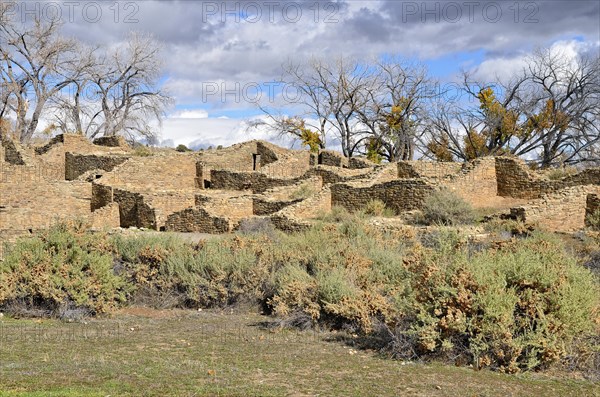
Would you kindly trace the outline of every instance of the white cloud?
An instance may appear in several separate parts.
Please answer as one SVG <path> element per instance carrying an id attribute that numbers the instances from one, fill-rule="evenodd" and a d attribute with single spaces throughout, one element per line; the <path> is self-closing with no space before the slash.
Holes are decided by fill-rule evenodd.
<path id="1" fill-rule="evenodd" d="M 522 52 L 510 57 L 497 57 L 485 60 L 473 68 L 474 76 L 477 79 L 490 82 L 506 81 L 511 77 L 519 74 L 525 66 L 528 58 L 533 54 L 530 52 Z M 578 56 L 596 50 L 600 49 L 600 41 L 596 42 L 583 42 L 575 40 L 560 40 L 552 44 L 549 49 L 553 55 L 559 55 L 563 57 L 566 63 L 575 66 Z"/>
<path id="2" fill-rule="evenodd" d="M 189 110 L 185 109 L 187 110 L 181 110 L 174 113 L 169 116 L 169 118 L 176 119 L 203 119 L 208 118 L 208 113 L 206 110 L 202 109 Z"/>

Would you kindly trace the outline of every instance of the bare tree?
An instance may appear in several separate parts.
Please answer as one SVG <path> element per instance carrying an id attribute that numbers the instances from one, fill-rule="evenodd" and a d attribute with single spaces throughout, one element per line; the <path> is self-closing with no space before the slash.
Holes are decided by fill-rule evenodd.
<path id="1" fill-rule="evenodd" d="M 73 128 L 91 138 L 101 135 L 105 136 L 124 135 L 131 139 L 139 137 L 150 138 L 155 136 L 164 114 L 172 99 L 157 87 L 161 72 L 160 45 L 150 37 L 137 34 L 131 34 L 126 44 L 101 54 L 96 49 L 92 67 L 73 84 L 71 94 L 66 96 L 56 96 L 54 106 L 59 112 L 55 120 L 62 130 Z"/>
<path id="2" fill-rule="evenodd" d="M 4 15 L 5 8 L 0 7 L 0 79 L 0 117 L 14 117 L 16 135 L 25 143 L 35 134 L 42 114 L 50 109 L 55 126 L 65 132 L 75 132 L 94 137 L 101 134 L 106 136 L 122 134 L 132 139 L 139 136 L 148 138 L 156 135 L 167 106 L 171 103 L 171 98 L 157 88 L 161 72 L 160 45 L 150 37 L 132 33 L 127 42 L 109 51 L 102 51 L 96 47 L 87 47 L 74 39 L 61 36 L 61 24 L 54 20 L 46 22 L 36 20 L 30 25 L 19 24 Z"/>
<path id="3" fill-rule="evenodd" d="M 599 159 L 587 158 L 581 153 L 590 153 L 589 149 L 600 142 L 600 79 L 600 59 L 581 56 L 571 60 L 564 54 L 547 50 L 536 51 L 529 61 L 527 71 L 528 77 L 535 89 L 531 92 L 526 92 L 521 99 L 523 111 L 527 118 L 526 131 L 531 133 L 532 139 L 520 150 L 523 154 L 535 150 L 539 155 L 539 163 L 543 168 L 560 163 L 571 164 Z"/>
<path id="4" fill-rule="evenodd" d="M 474 100 L 469 103 L 458 102 L 441 105 L 433 112 L 427 129 L 430 140 L 427 146 L 432 156 L 445 159 L 452 157 L 465 160 L 488 155 L 511 154 L 527 158 L 543 168 L 559 164 L 572 164 L 596 160 L 589 156 L 598 152 L 596 147 L 600 141 L 600 128 L 598 124 L 600 109 L 599 63 L 597 58 L 583 58 L 571 59 L 563 54 L 548 49 L 537 51 L 527 60 L 527 64 L 522 72 L 514 76 L 507 82 L 499 82 L 493 85 L 488 82 L 473 82 L 472 75 L 465 73 L 463 77 L 463 89 Z"/>
<path id="5" fill-rule="evenodd" d="M 172 100 L 168 95 L 157 88 L 162 68 L 159 45 L 153 38 L 133 33 L 125 46 L 119 48 L 101 58 L 97 68 L 91 74 L 90 83 L 99 95 L 100 110 L 91 116 L 90 121 L 86 130 L 86 135 L 93 137 L 101 133 L 105 136 L 124 134 L 130 137 L 138 136 L 151 137 L 157 133 L 152 121 L 159 127 L 167 107 L 171 104 Z"/>
<path id="6" fill-rule="evenodd" d="M 440 94 L 434 89 L 434 81 L 429 78 L 427 70 L 423 65 L 416 63 L 411 63 L 399 58 L 391 58 L 376 62 L 373 69 L 373 79 L 375 83 L 365 88 L 366 101 L 357 110 L 361 123 L 368 128 L 368 145 L 376 147 L 377 154 L 391 162 L 401 160 L 409 160 L 413 158 L 425 129 L 425 121 L 430 107 L 429 103 Z"/>
<path id="7" fill-rule="evenodd" d="M 330 62 L 316 58 L 304 63 L 288 62 L 283 68 L 282 83 L 294 86 L 298 91 L 300 100 L 291 105 L 302 108 L 301 113 L 293 116 L 284 116 L 262 108 L 268 118 L 267 122 L 255 122 L 252 126 L 267 125 L 281 135 L 289 134 L 298 138 L 302 139 L 302 134 L 311 131 L 319 136 L 319 145 L 324 148 L 330 136 L 338 140 L 345 156 L 350 157 L 357 152 L 362 139 L 368 134 L 368 130 L 360 122 L 358 110 L 366 105 L 366 95 L 374 81 L 369 65 L 364 65 L 354 60 L 343 58 Z"/>
<path id="8" fill-rule="evenodd" d="M 84 72 L 91 66 L 90 59 L 76 40 L 60 36 L 61 23 L 54 20 L 44 23 L 37 18 L 31 27 L 19 25 L 4 20 L 0 27 L 0 33 L 2 45 L 0 49 L 0 55 L 3 59 L 4 67 L 3 77 L 11 87 L 9 96 L 15 99 L 16 105 L 10 106 L 17 116 L 16 133 L 22 142 L 28 141 L 35 133 L 39 122 L 48 100 L 79 79 Z M 26 120 L 30 101 L 27 96 L 32 93 L 32 110 L 30 120 Z"/>

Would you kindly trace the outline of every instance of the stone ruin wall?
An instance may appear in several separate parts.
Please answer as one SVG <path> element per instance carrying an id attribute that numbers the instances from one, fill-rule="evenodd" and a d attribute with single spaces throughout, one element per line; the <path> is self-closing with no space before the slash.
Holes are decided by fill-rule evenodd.
<path id="1" fill-rule="evenodd" d="M 305 220 L 312 219 L 320 215 L 330 212 L 332 207 L 332 193 L 330 187 L 324 187 L 322 190 L 305 200 L 286 207 L 270 216 L 270 220 L 277 229 L 287 232 L 295 232 L 304 230 L 310 227 L 310 223 Z"/>
<path id="2" fill-rule="evenodd" d="M 381 200 L 390 208 L 397 212 L 408 211 L 421 208 L 424 201 L 437 187 L 423 179 L 413 179 L 399 179 L 387 182 L 364 186 L 359 184 L 343 183 L 335 184 L 331 186 L 332 198 L 332 205 L 337 205 L 345 208 L 350 211 L 356 211 L 364 208 L 371 200 Z"/>
<path id="3" fill-rule="evenodd" d="M 504 157 L 496 157 L 496 170 L 498 182 L 498 194 L 501 196 L 529 199 L 536 199 L 547 193 L 556 192 L 562 189 L 576 186 L 591 185 L 596 185 L 600 184 L 600 168 L 585 169 L 573 175 L 568 176 L 559 180 L 551 180 L 529 169 L 525 163 L 519 159 Z"/>
<path id="4" fill-rule="evenodd" d="M 586 214 L 594 204 L 590 202 L 589 197 L 600 193 L 600 186 L 594 185 L 584 185 L 582 186 L 574 186 L 563 189 L 559 191 L 546 193 L 540 198 L 532 201 L 526 205 L 517 207 L 511 209 L 512 216 L 523 221 L 531 223 L 536 223 L 550 230 L 566 232 L 570 232 L 584 228 L 586 225 Z"/>
<path id="5" fill-rule="evenodd" d="M 202 208 L 190 208 L 174 213 L 167 217 L 166 226 L 165 231 L 182 232 L 193 232 L 217 234 L 227 233 L 232 230 L 231 222 L 227 219 L 212 215 Z"/>
<path id="6" fill-rule="evenodd" d="M 68 151 L 65 155 L 65 180 L 74 180 L 78 178 L 89 171 L 95 170 L 112 171 L 117 166 L 130 159 L 129 157 L 123 156 L 115 157 L 111 157 L 100 155 L 90 155 L 74 154 Z"/>
<path id="7" fill-rule="evenodd" d="M 459 172 L 447 178 L 441 179 L 440 184 L 450 190 L 471 204 L 474 208 L 486 207 L 490 198 L 498 197 L 498 183 L 496 175 L 495 159 L 490 157 L 485 157 L 466 164 L 462 166 Z"/>
<path id="8" fill-rule="evenodd" d="M 25 162 L 22 156 L 21 151 L 18 150 L 17 144 L 0 133 L 0 152 L 2 152 L 0 155 L 1 156 L 0 161 L 2 162 L 6 162 L 12 165 L 25 165 Z"/>
<path id="9" fill-rule="evenodd" d="M 379 199 L 398 212 L 419 209 L 427 196 L 437 189 L 449 188 L 476 206 L 483 206 L 490 197 L 507 197 L 532 200 L 525 205 L 513 208 L 513 213 L 525 220 L 539 223 L 558 230 L 574 230 L 585 225 L 585 213 L 598 208 L 598 186 L 600 182 L 600 169 L 589 169 L 556 181 L 550 180 L 528 169 L 522 161 L 505 157 L 480 159 L 467 164 L 408 161 L 378 167 L 363 159 L 349 160 L 334 152 L 322 151 L 320 159 L 306 151 L 289 151 L 267 143 L 251 141 L 228 148 L 194 153 L 159 152 L 149 157 L 136 156 L 120 142 L 107 140 L 104 146 L 93 145 L 80 135 L 63 135 L 34 150 L 14 146 L 26 165 L 13 165 L 14 157 L 6 158 L 6 146 L 0 142 L 0 227 L 0 238 L 13 230 L 36 230 L 47 226 L 55 214 L 58 218 L 79 217 L 86 219 L 94 228 L 135 226 L 161 230 L 223 233 L 235 230 L 242 219 L 263 216 L 269 217 L 278 229 L 290 231 L 308 228 L 310 219 L 330 210 L 332 205 L 340 205 L 352 211 L 362 209 L 370 200 Z M 292 193 L 303 185 L 311 186 L 315 193 L 304 199 L 292 197 Z M 102 170 L 91 184 L 81 179 L 94 170 Z"/>

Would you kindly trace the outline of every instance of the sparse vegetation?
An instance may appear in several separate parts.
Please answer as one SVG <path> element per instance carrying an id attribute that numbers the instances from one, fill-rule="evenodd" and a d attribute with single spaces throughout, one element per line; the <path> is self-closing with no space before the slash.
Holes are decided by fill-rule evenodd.
<path id="1" fill-rule="evenodd" d="M 446 189 L 442 189 L 431 194 L 426 200 L 423 207 L 423 218 L 426 223 L 438 225 L 456 225 L 473 223 L 476 217 L 475 213 L 471 205 L 463 199 L 454 193 Z"/>
<path id="2" fill-rule="evenodd" d="M 293 200 L 300 200 L 308 198 L 316 193 L 315 189 L 311 186 L 308 184 L 302 184 L 299 188 L 294 191 L 290 194 L 289 198 Z"/>
<path id="3" fill-rule="evenodd" d="M 128 302 L 161 303 L 161 307 L 206 308 L 248 304 L 261 306 L 287 323 L 350 330 L 366 338 L 379 335 L 381 346 L 395 356 L 407 359 L 440 359 L 510 372 L 543 369 L 564 360 L 593 367 L 598 353 L 593 341 L 599 334 L 600 288 L 594 275 L 565 250 L 560 240 L 534 231 L 529 238 L 508 241 L 503 247 L 490 250 L 471 250 L 465 235 L 441 229 L 426 244 L 417 239 L 401 239 L 368 226 L 361 215 L 353 215 L 336 208 L 328 219 L 340 220 L 339 224 L 324 223 L 304 232 L 290 235 L 278 234 L 275 240 L 265 233 L 265 225 L 240 225 L 240 234 L 195 245 L 184 243 L 170 235 L 130 237 L 89 234 L 59 226 L 39 236 L 21 240 L 10 249 L 0 268 L 0 306 L 7 310 L 11 301 L 21 299 L 32 308 L 44 303 L 56 316 L 58 307 L 84 308 L 93 313 L 106 312 Z"/>
<path id="4" fill-rule="evenodd" d="M 564 167 L 552 168 L 545 172 L 546 177 L 551 180 L 560 180 L 566 177 L 568 177 L 574 175 L 578 172 L 577 168 L 570 166 L 562 166 Z"/>
<path id="5" fill-rule="evenodd" d="M 136 147 L 133 154 L 136 156 L 143 157 L 148 157 L 153 155 L 153 154 L 152 150 L 149 147 L 141 145 Z"/>
<path id="6" fill-rule="evenodd" d="M 241 234 L 251 235 L 255 235 L 260 234 L 269 236 L 273 237 L 278 233 L 269 218 L 249 218 L 241 221 L 238 229 Z"/>
<path id="7" fill-rule="evenodd" d="M 394 210 L 386 206 L 386 204 L 382 200 L 376 199 L 368 202 L 364 209 L 365 214 L 373 216 L 384 217 L 392 217 L 396 215 Z"/>
<path id="8" fill-rule="evenodd" d="M 600 231 L 600 208 L 592 213 L 587 215 L 586 222 L 592 230 L 599 231 Z"/>

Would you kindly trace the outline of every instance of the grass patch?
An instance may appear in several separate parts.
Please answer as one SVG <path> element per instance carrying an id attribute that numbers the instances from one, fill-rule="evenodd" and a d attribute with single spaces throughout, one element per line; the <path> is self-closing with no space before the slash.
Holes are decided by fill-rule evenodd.
<path id="1" fill-rule="evenodd" d="M 359 339 L 342 332 L 304 332 L 263 327 L 266 317 L 257 314 L 214 311 L 147 311 L 141 314 L 129 309 L 107 318 L 93 319 L 86 324 L 44 320 L 41 324 L 36 321 L 4 319 L 2 323 L 3 340 L 11 343 L 0 343 L 2 370 L 0 378 L 0 396 L 12 397 L 65 396 L 92 397 L 112 395 L 122 397 L 143 396 L 268 396 L 301 395 L 354 396 L 362 395 L 461 396 L 469 395 L 486 396 L 510 395 L 515 397 L 537 395 L 550 396 L 592 396 L 598 393 L 599 385 L 579 380 L 560 379 L 532 374 L 514 376 L 451 366 L 384 360 L 378 352 L 359 347 Z"/>
<path id="2" fill-rule="evenodd" d="M 292 200 L 303 200 L 308 198 L 312 196 L 316 193 L 315 189 L 311 186 L 307 184 L 302 184 L 301 186 L 290 194 L 289 197 Z"/>

